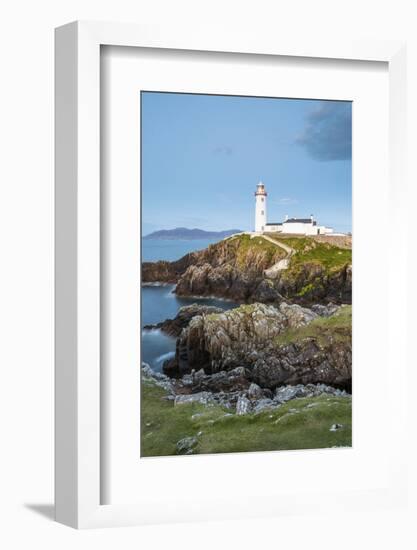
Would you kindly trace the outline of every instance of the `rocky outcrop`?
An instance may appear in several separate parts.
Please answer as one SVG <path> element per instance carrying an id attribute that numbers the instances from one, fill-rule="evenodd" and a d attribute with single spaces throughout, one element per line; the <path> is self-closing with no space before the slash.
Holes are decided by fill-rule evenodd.
<path id="1" fill-rule="evenodd" d="M 142 268 L 142 283 L 157 282 L 176 283 L 176 294 L 183 296 L 217 296 L 244 303 L 280 303 L 283 299 L 302 304 L 311 304 L 316 302 L 331 301 L 339 303 L 351 303 L 351 288 L 352 282 L 351 267 L 349 263 L 344 263 L 331 268 L 324 262 L 313 260 L 300 261 L 303 252 L 296 253 L 294 261 L 287 258 L 285 250 L 279 246 L 260 238 L 251 239 L 249 235 L 241 235 L 214 244 L 203 250 L 188 254 L 176 262 L 167 262 L 143 263 Z M 271 277 L 271 269 L 285 261 L 286 269 L 275 269 Z M 330 250 L 337 251 L 338 249 L 327 244 Z M 312 242 L 310 247 L 305 248 L 307 255 L 311 250 Z"/>
<path id="2" fill-rule="evenodd" d="M 154 282 L 165 283 L 176 283 L 178 279 L 195 260 L 195 253 L 191 253 L 174 262 L 165 261 L 149 262 L 143 262 L 141 271 L 142 283 L 145 284 Z"/>
<path id="3" fill-rule="evenodd" d="M 323 383 L 337 387 L 342 387 L 351 390 L 351 376 L 352 353 L 350 342 L 333 341 L 329 338 L 324 344 L 312 339 L 307 338 L 299 342 L 266 350 L 254 364 L 252 372 L 252 378 L 263 387 L 275 388 L 283 384 L 293 384 Z"/>
<path id="4" fill-rule="evenodd" d="M 238 367 L 229 371 L 221 371 L 210 374 L 207 374 L 201 369 L 197 372 L 193 370 L 190 374 L 185 374 L 179 380 L 177 384 L 183 387 L 184 391 L 189 390 L 193 392 L 208 392 L 218 393 L 223 392 L 230 393 L 249 390 L 251 385 L 250 380 L 250 372 L 243 367 Z"/>
<path id="5" fill-rule="evenodd" d="M 171 379 L 165 375 L 155 372 L 146 363 L 142 363 L 142 379 L 146 382 L 150 382 L 161 387 L 167 392 L 166 399 L 171 399 L 176 407 L 192 404 L 198 404 L 206 406 L 220 405 L 234 412 L 238 415 L 255 414 L 278 408 L 283 404 L 298 398 L 307 398 L 324 396 L 345 397 L 349 398 L 349 394 L 345 391 L 325 384 L 300 384 L 293 386 L 289 385 L 281 386 L 274 392 L 267 388 L 262 388 L 246 378 L 244 384 L 236 384 L 236 380 L 241 380 L 251 373 L 242 367 L 229 371 L 225 371 L 208 375 L 201 371 L 185 375 L 178 379 Z M 225 381 L 230 377 L 230 383 Z M 198 412 L 193 418 L 199 416 Z M 220 386 L 218 380 L 222 380 Z"/>
<path id="6" fill-rule="evenodd" d="M 248 364 L 253 365 L 258 358 L 260 350 L 277 335 L 289 328 L 296 328 L 305 324 L 318 317 L 313 311 L 297 305 L 290 305 L 283 303 L 278 307 L 262 304 L 245 305 L 219 314 L 194 317 L 186 330 L 182 331 L 177 341 L 175 360 L 180 375 L 195 369 L 203 368 L 205 372 L 216 372 L 225 367 L 229 369 Z"/>
<path id="7" fill-rule="evenodd" d="M 349 263 L 337 269 L 329 270 L 322 264 L 315 262 L 306 262 L 296 266 L 292 269 L 280 272 L 279 278 L 275 280 L 274 288 L 285 298 L 295 301 L 301 304 L 309 304 L 321 302 L 351 303 L 352 299 L 352 267 Z"/>
<path id="8" fill-rule="evenodd" d="M 160 329 L 171 336 L 178 337 L 182 330 L 188 326 L 192 318 L 198 315 L 206 315 L 220 313 L 223 311 L 221 308 L 196 304 L 192 304 L 188 306 L 184 306 L 179 309 L 175 318 L 165 320 L 159 323 L 150 325 L 146 325 L 142 328 L 146 330 Z"/>
<path id="9" fill-rule="evenodd" d="M 351 382 L 351 321 L 345 319 L 345 315 L 340 316 L 341 321 L 326 324 L 322 319 L 329 319 L 332 311 L 334 316 L 347 311 L 343 308 L 336 308 L 332 305 L 320 310 L 327 317 L 320 317 L 318 312 L 294 304 L 290 305 L 283 302 L 279 307 L 262 304 L 245 305 L 235 309 L 216 314 L 195 316 L 177 339 L 175 358 L 164 364 L 164 372 L 172 376 L 181 376 L 194 370 L 203 372 L 211 375 L 221 371 L 229 371 L 243 366 L 245 370 L 244 377 L 264 388 L 272 389 L 285 384 L 294 384 L 323 383 L 349 389 Z"/>

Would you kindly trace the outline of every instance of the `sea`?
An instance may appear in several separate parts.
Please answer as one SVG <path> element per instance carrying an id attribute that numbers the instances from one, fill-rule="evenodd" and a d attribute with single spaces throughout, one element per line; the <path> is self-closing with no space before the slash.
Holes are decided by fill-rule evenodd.
<path id="1" fill-rule="evenodd" d="M 149 364 L 154 370 L 161 372 L 164 361 L 174 356 L 176 339 L 165 334 L 160 329 L 143 330 L 144 325 L 155 324 L 169 318 L 175 317 L 180 307 L 195 303 L 215 306 L 225 310 L 237 307 L 236 303 L 230 301 L 213 298 L 179 297 L 174 293 L 175 285 L 164 284 L 157 286 L 142 286 L 141 293 L 141 324 L 142 328 L 141 343 L 141 360 Z M 142 261 L 175 260 L 192 251 L 203 249 L 217 240 L 208 240 L 179 241 L 175 240 L 142 240 Z"/>
<path id="2" fill-rule="evenodd" d="M 142 239 L 142 261 L 145 262 L 149 261 L 152 262 L 161 260 L 174 261 L 180 258 L 190 252 L 201 250 L 213 243 L 218 242 L 219 238 L 215 239 L 182 240 L 168 239 L 152 240 L 154 239 Z"/>

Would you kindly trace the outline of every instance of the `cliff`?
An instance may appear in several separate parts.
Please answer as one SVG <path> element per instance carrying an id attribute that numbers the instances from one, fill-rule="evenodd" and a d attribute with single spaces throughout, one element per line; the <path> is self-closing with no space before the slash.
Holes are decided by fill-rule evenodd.
<path id="1" fill-rule="evenodd" d="M 191 253 L 175 262 L 150 262 L 142 264 L 142 281 L 146 283 L 154 281 L 176 283 L 176 294 L 186 296 L 218 296 L 242 302 L 280 303 L 283 298 L 301 304 L 332 301 L 338 303 L 350 303 L 352 278 L 351 265 L 351 251 L 346 244 L 342 247 L 310 237 L 290 237 L 271 235 L 269 241 L 261 237 L 252 238 L 243 234 L 216 243 L 203 250 Z"/>
<path id="2" fill-rule="evenodd" d="M 304 308 L 298 305 L 289 305 L 283 302 L 277 307 L 260 304 L 245 305 L 226 312 L 194 316 L 180 334 L 177 341 L 175 358 L 164 364 L 164 371 L 171 376 L 182 376 L 193 371 L 202 369 L 207 375 L 243 367 L 249 380 L 264 388 L 274 389 L 285 384 L 297 384 L 322 383 L 350 390 L 351 386 L 352 349 L 351 344 L 351 306 L 346 306 L 327 308 L 321 306 L 311 309 Z"/>

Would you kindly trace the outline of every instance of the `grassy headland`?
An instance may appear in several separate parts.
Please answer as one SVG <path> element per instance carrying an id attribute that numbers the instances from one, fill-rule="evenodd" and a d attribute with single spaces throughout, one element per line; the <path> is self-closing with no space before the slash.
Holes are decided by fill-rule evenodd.
<path id="1" fill-rule="evenodd" d="M 347 248 L 343 248 L 329 243 L 317 241 L 314 237 L 310 237 L 304 236 L 302 237 L 279 235 L 272 233 L 267 235 L 280 243 L 280 241 L 296 250 L 291 259 L 290 269 L 295 268 L 301 264 L 313 262 L 323 266 L 328 271 L 339 268 L 352 262 L 352 250 Z"/>

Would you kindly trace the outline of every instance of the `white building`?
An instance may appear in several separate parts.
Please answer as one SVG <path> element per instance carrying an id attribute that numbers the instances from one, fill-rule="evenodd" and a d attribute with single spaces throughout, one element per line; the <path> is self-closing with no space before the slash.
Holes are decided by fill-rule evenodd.
<path id="1" fill-rule="evenodd" d="M 267 222 L 266 207 L 266 203 L 267 193 L 264 185 L 261 181 L 257 186 L 255 194 L 255 233 L 272 232 L 279 232 L 289 234 L 308 235 L 329 234 L 333 233 L 333 229 L 323 226 L 318 225 L 312 214 L 309 218 L 289 218 L 287 215 L 283 222 Z"/>

